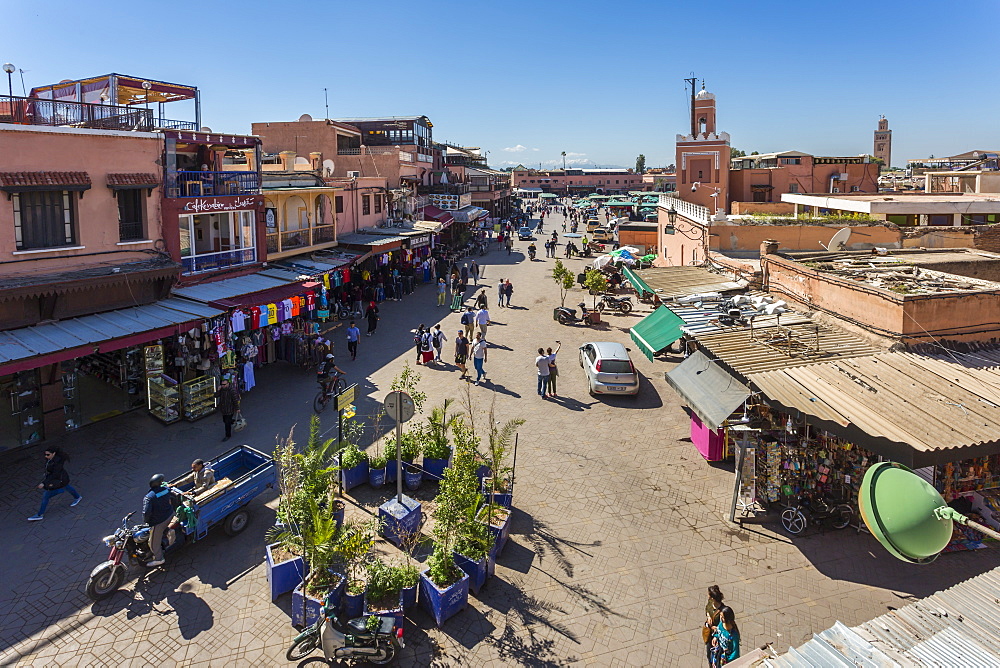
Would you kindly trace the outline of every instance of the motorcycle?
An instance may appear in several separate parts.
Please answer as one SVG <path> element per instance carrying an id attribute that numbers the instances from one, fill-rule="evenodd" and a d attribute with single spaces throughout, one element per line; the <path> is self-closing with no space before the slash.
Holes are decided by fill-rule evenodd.
<path id="1" fill-rule="evenodd" d="M 803 495 L 797 498 L 796 504 L 785 509 L 781 515 L 781 522 L 786 531 L 794 535 L 800 535 L 810 523 L 819 525 L 822 529 L 827 523 L 835 529 L 844 529 L 854 521 L 855 511 L 849 504 L 835 502 L 829 499 L 810 495 Z"/>
<path id="2" fill-rule="evenodd" d="M 536 256 L 536 246 L 532 245 L 528 247 L 528 252 L 529 260 L 534 260 Z"/>
<path id="3" fill-rule="evenodd" d="M 103 542 L 112 549 L 107 560 L 95 567 L 90 574 L 86 588 L 86 595 L 94 601 L 103 600 L 116 592 L 125 580 L 131 565 L 148 562 L 154 558 L 149 543 L 151 528 L 146 524 L 128 526 L 128 522 L 136 512 L 131 512 L 123 518 L 122 525 L 114 534 L 104 537 Z M 164 554 L 183 543 L 183 532 L 177 531 L 177 539 L 171 542 L 168 536 L 164 535 Z"/>
<path id="4" fill-rule="evenodd" d="M 354 618 L 343 625 L 336 611 L 328 598 L 320 609 L 320 614 L 315 623 L 301 632 L 294 640 L 285 657 L 290 661 L 300 661 L 318 648 L 322 649 L 324 659 L 328 662 L 341 659 L 357 660 L 379 665 L 389 664 L 401 648 L 405 647 L 402 628 L 395 628 L 396 619 L 392 616 L 373 616 Z"/>
<path id="5" fill-rule="evenodd" d="M 585 322 L 590 323 L 590 315 L 593 311 L 587 308 L 584 303 L 578 304 L 583 314 L 578 318 L 576 309 L 572 309 L 564 306 L 557 307 L 555 315 L 557 321 L 561 324 L 567 325 L 572 323 Z"/>
<path id="6" fill-rule="evenodd" d="M 612 311 L 616 311 L 625 314 L 630 313 L 633 309 L 633 305 L 630 296 L 624 296 L 618 297 L 606 294 L 601 296 L 597 304 L 597 309 L 602 312 L 606 309 Z"/>

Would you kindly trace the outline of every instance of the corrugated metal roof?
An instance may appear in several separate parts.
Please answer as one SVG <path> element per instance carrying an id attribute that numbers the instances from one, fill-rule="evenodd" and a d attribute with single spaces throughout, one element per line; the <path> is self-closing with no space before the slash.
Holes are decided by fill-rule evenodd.
<path id="1" fill-rule="evenodd" d="M 877 439 L 906 446 L 916 452 L 945 454 L 950 461 L 970 455 L 955 450 L 974 448 L 992 448 L 1000 444 L 1000 368 L 972 368 L 961 363 L 907 353 L 886 353 L 876 355 L 751 374 L 748 379 L 771 400 L 820 419 L 855 428 Z M 918 456 L 914 461 L 929 463 Z"/>
<path id="2" fill-rule="evenodd" d="M 848 628 L 839 622 L 830 629 L 816 634 L 813 639 L 779 657 L 767 659 L 757 664 L 774 668 L 788 668 L 804 666 L 857 666 L 879 668 L 900 666 L 981 668 L 1000 667 L 1000 600 L 997 593 L 1000 589 L 1000 569 L 995 569 L 852 628 Z"/>
<path id="3" fill-rule="evenodd" d="M 654 291 L 660 295 L 661 299 L 666 298 L 700 293 L 733 291 L 745 289 L 747 284 L 743 282 L 734 282 L 719 274 L 714 273 L 700 267 L 686 266 L 677 266 L 645 269 L 634 273 L 640 278 Z"/>
<path id="4" fill-rule="evenodd" d="M 351 234 L 338 237 L 338 242 L 345 245 L 366 246 L 378 246 L 387 245 L 393 243 L 398 243 L 408 238 L 407 237 L 398 235 L 388 236 L 356 234 Z"/>
<path id="5" fill-rule="evenodd" d="M 674 304 L 665 305 L 686 323 L 682 330 L 687 334 L 697 337 L 701 335 L 723 331 L 734 331 L 749 330 L 748 326 L 737 325 L 733 326 L 722 324 L 719 320 L 720 312 L 714 308 L 699 308 Z M 779 315 L 769 315 L 760 313 L 751 306 L 744 306 L 741 310 L 745 319 L 753 317 L 753 329 L 759 329 L 781 325 L 787 326 L 812 322 L 808 316 L 792 312 Z"/>
<path id="6" fill-rule="evenodd" d="M 169 298 L 153 304 L 79 317 L 51 323 L 0 332 L 0 364 L 26 359 L 59 351 L 97 343 L 187 322 L 221 315 L 223 311 L 186 300 Z"/>
<path id="7" fill-rule="evenodd" d="M 854 357 L 875 355 L 882 351 L 852 334 L 813 322 L 808 321 L 786 326 L 785 321 L 779 326 L 746 328 L 702 334 L 697 337 L 698 343 L 734 370 L 745 376 L 756 373 Z"/>
<path id="8" fill-rule="evenodd" d="M 275 265 L 272 266 L 259 272 L 260 275 L 281 280 L 285 282 L 294 282 L 310 278 L 313 272 L 304 272 Z"/>
<path id="9" fill-rule="evenodd" d="M 258 273 L 188 287 L 174 288 L 173 293 L 174 295 L 205 303 L 265 290 L 285 285 L 291 281 L 262 275 Z"/>

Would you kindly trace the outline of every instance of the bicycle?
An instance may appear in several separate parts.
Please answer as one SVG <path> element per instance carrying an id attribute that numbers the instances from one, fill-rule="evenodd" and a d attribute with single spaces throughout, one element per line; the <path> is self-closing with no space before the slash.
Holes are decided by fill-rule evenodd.
<path id="1" fill-rule="evenodd" d="M 331 399 L 345 389 L 346 385 L 341 375 L 337 374 L 328 381 L 319 380 L 320 390 L 314 399 L 313 407 L 315 414 L 320 414 L 331 404 Z"/>

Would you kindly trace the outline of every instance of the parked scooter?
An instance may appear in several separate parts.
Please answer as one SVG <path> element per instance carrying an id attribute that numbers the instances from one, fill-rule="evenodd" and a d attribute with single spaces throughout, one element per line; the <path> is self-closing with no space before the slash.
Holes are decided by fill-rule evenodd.
<path id="1" fill-rule="evenodd" d="M 589 324 L 590 321 L 589 316 L 593 311 L 587 308 L 584 303 L 578 304 L 583 314 L 578 318 L 576 309 L 572 309 L 564 306 L 558 307 L 555 314 L 557 321 L 561 324 L 567 325 L 572 323 L 585 322 Z"/>
<path id="2" fill-rule="evenodd" d="M 602 311 L 607 310 L 619 312 L 625 314 L 630 313 L 633 309 L 633 305 L 631 300 L 631 296 L 617 296 L 606 294 L 601 296 L 597 303 L 597 307 L 598 311 Z"/>
<path id="3" fill-rule="evenodd" d="M 854 521 L 855 515 L 853 508 L 848 504 L 817 494 L 803 494 L 797 498 L 795 505 L 788 506 L 781 514 L 781 522 L 786 531 L 794 535 L 799 535 L 811 524 L 818 525 L 821 529 L 828 525 L 835 529 L 844 529 Z"/>
<path id="4" fill-rule="evenodd" d="M 342 624 L 336 611 L 328 597 L 320 611 L 319 617 L 315 623 L 301 632 L 286 653 L 288 661 L 299 661 L 321 647 L 325 661 L 342 660 L 361 661 L 384 666 L 393 660 L 398 650 L 404 647 L 403 629 L 395 627 L 396 619 L 392 616 L 374 616 L 356 618 L 347 622 L 346 626 Z"/>

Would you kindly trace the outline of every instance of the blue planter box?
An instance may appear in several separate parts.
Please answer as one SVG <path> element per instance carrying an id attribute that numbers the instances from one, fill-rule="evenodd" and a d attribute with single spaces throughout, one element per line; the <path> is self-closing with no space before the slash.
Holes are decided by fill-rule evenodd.
<path id="1" fill-rule="evenodd" d="M 487 465 L 483 464 L 478 467 L 477 471 L 477 475 L 481 485 L 483 480 L 491 475 L 491 468 Z"/>
<path id="2" fill-rule="evenodd" d="M 499 555 L 509 538 L 509 534 L 512 514 L 508 511 L 505 518 L 500 525 L 490 523 L 489 528 L 495 539 L 495 543 L 493 551 L 495 555 Z M 486 521 L 481 517 L 485 509 L 480 511 L 480 521 Z"/>
<path id="3" fill-rule="evenodd" d="M 400 534 L 412 534 L 418 531 L 422 515 L 421 503 L 403 494 L 402 503 L 398 503 L 394 497 L 379 507 L 378 516 L 383 525 L 382 531 L 384 537 L 395 545 L 400 546 L 402 539 Z"/>
<path id="4" fill-rule="evenodd" d="M 342 501 L 338 501 L 333 512 L 333 517 L 336 523 L 338 529 L 343 526 L 344 521 L 345 517 L 345 506 Z"/>
<path id="5" fill-rule="evenodd" d="M 409 490 L 412 491 L 419 489 L 423 476 L 423 472 L 419 469 L 408 467 L 404 469 L 405 480 L 404 478 L 405 487 Z"/>
<path id="6" fill-rule="evenodd" d="M 469 587 L 470 577 L 465 573 L 462 578 L 445 589 L 438 588 L 429 578 L 426 570 L 421 573 L 421 591 L 420 602 L 422 607 L 434 617 L 436 625 L 440 627 L 446 620 L 463 610 L 468 605 Z"/>
<path id="7" fill-rule="evenodd" d="M 368 473 L 369 467 L 367 462 L 363 462 L 350 469 L 341 470 L 341 474 L 344 490 L 347 491 L 361 484 L 368 482 Z"/>
<path id="8" fill-rule="evenodd" d="M 380 488 L 386 483 L 386 468 L 376 469 L 370 468 L 368 474 L 368 483 L 374 488 Z"/>
<path id="9" fill-rule="evenodd" d="M 362 616 L 364 609 L 364 593 L 356 594 L 350 594 L 345 591 L 342 598 L 345 621 Z"/>
<path id="10" fill-rule="evenodd" d="M 504 480 L 506 488 L 506 492 L 496 492 L 492 494 L 492 501 L 494 505 L 499 505 L 509 509 L 512 505 L 512 485 L 509 480 Z M 492 478 L 488 476 L 481 481 L 481 489 L 484 499 L 487 504 L 491 501 L 490 485 Z"/>
<path id="11" fill-rule="evenodd" d="M 453 553 L 455 563 L 462 571 L 466 573 L 469 579 L 469 589 L 477 595 L 491 573 L 490 562 L 490 556 L 488 555 L 478 560 L 473 560 L 457 552 Z"/>
<path id="12" fill-rule="evenodd" d="M 443 477 L 444 471 L 448 464 L 449 459 L 428 458 L 424 456 L 423 463 L 423 467 L 425 475 L 428 478 L 440 482 Z"/>
<path id="13" fill-rule="evenodd" d="M 397 462 L 394 455 L 390 460 L 386 468 L 386 482 L 397 482 Z M 405 466 L 407 460 L 403 460 L 402 464 Z"/>
<path id="14" fill-rule="evenodd" d="M 404 611 L 409 611 L 417 604 L 417 585 L 410 587 L 406 587 L 401 590 L 401 603 Z"/>
<path id="15" fill-rule="evenodd" d="M 311 625 L 319 618 L 320 610 L 325 601 L 302 593 L 302 583 L 293 590 L 292 601 L 292 625 L 302 627 Z M 334 573 L 339 577 L 339 582 L 333 589 L 329 591 L 326 598 L 330 601 L 331 606 L 335 608 L 339 605 L 346 583 L 346 578 L 339 574 Z"/>
<path id="16" fill-rule="evenodd" d="M 393 616 L 396 620 L 396 628 L 403 628 L 404 612 L 404 608 L 401 592 L 398 607 L 388 610 L 375 611 L 369 608 L 367 600 L 365 601 L 364 610 L 364 615 L 366 618 L 371 615 L 386 616 Z"/>
<path id="17" fill-rule="evenodd" d="M 308 572 L 308 568 L 301 556 L 275 564 L 272 554 L 272 548 L 279 544 L 266 545 L 265 563 L 266 567 L 266 574 L 272 601 L 281 595 L 291 591 L 302 582 Z"/>

